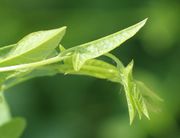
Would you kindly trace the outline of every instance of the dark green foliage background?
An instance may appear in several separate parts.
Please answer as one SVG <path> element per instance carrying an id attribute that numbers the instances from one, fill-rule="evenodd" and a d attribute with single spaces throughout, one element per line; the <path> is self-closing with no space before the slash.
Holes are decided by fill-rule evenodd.
<path id="1" fill-rule="evenodd" d="M 138 34 L 113 52 L 116 55 L 126 64 L 133 58 L 135 61 L 135 70 L 134 68 L 135 77 L 140 79 L 145 82 L 152 88 L 165 100 L 162 104 L 160 113 L 151 113 L 151 121 L 144 119 L 142 121 L 136 120 L 132 126 L 129 126 L 128 110 L 123 91 L 120 86 L 107 81 L 83 76 L 58 75 L 51 77 L 44 77 L 31 80 L 8 90 L 6 96 L 11 107 L 13 116 L 24 116 L 27 120 L 28 126 L 22 138 L 180 138 L 180 84 L 180 79 L 179 75 L 180 67 L 180 27 L 179 29 L 180 20 L 179 16 L 180 10 L 180 4 L 179 0 L 170 1 L 170 0 L 114 0 L 75 0 L 19 0 L 0 0 L 0 46 L 11 44 L 16 42 L 25 35 L 31 32 L 40 30 L 56 28 L 66 25 L 68 29 L 62 44 L 67 48 L 86 42 L 93 40 L 112 33 L 134 24 L 147 17 L 149 17 L 148 23 Z"/>

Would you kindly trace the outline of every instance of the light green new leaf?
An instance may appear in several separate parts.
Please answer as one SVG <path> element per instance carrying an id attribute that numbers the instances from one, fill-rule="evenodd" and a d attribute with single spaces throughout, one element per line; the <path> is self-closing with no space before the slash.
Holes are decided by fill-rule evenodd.
<path id="1" fill-rule="evenodd" d="M 29 70 L 27 69 L 25 70 L 21 70 L 14 72 L 3 73 L 6 75 L 6 76 L 3 81 L 4 82 L 0 83 L 0 90 L 3 91 L 4 91 L 9 88 L 21 82 L 23 82 L 23 77 L 26 75 L 31 73 L 33 71 L 29 69 Z"/>
<path id="2" fill-rule="evenodd" d="M 136 111 L 139 115 L 140 120 L 143 114 L 149 119 L 150 119 L 149 115 L 150 107 L 152 107 L 154 103 L 158 101 L 162 101 L 162 99 L 160 98 L 154 93 L 143 83 L 139 81 L 133 79 L 132 72 L 133 66 L 133 62 L 131 62 L 127 67 L 126 66 L 124 70 L 121 74 L 121 78 L 122 80 L 121 82 L 124 87 L 125 92 L 127 100 L 129 112 L 130 119 L 130 123 L 131 125 L 133 121 L 136 113 Z"/>
<path id="3" fill-rule="evenodd" d="M 136 111 L 138 112 L 140 120 L 142 116 L 143 113 L 148 119 L 149 117 L 149 116 L 145 99 L 141 92 L 137 86 L 136 82 L 133 78 L 132 73 L 133 65 L 133 61 L 125 67 L 119 59 L 113 55 L 109 53 L 105 55 L 109 57 L 112 59 L 116 62 L 118 70 L 119 70 L 120 77 L 121 79 L 119 83 L 121 83 L 124 87 L 125 92 L 128 106 L 130 121 L 130 123 L 131 125 L 135 117 Z"/>
<path id="4" fill-rule="evenodd" d="M 24 131 L 26 124 L 25 120 L 22 118 L 15 118 L 10 121 L 6 123 L 2 126 L 0 126 L 0 138 L 20 138 L 20 135 L 21 137 L 23 131 Z"/>
<path id="5" fill-rule="evenodd" d="M 9 76 L 13 74 L 14 72 L 15 74 L 14 70 L 13 72 L 6 72 L 0 73 L 0 91 L 3 91 L 3 84 L 8 77 Z"/>
<path id="6" fill-rule="evenodd" d="M 57 47 L 65 32 L 66 27 L 62 27 L 62 28 L 46 31 L 41 31 L 33 33 L 30 34 L 25 37 L 16 44 L 0 48 L 0 66 L 9 66 L 14 65 L 27 63 L 45 59 L 57 55 L 57 53 L 55 49 Z M 32 70 L 29 68 L 21 70 L 18 71 L 4 72 L 2 72 L 0 74 L 0 90 L 7 88 L 4 82 L 9 82 L 9 80 L 12 80 L 18 78 L 16 77 L 17 75 L 20 79 L 20 76 L 23 76 L 23 74 L 26 74 Z M 18 82 L 19 79 L 15 81 Z"/>
<path id="7" fill-rule="evenodd" d="M 45 59 L 45 58 L 51 54 L 58 45 L 65 33 L 66 27 L 62 27 L 62 28 L 51 30 L 35 32 L 28 35 L 18 42 L 16 46 L 8 53 L 4 59 L 0 61 L 0 65 L 1 67 L 11 65 L 15 65 L 20 64 L 33 62 Z"/>
<path id="8" fill-rule="evenodd" d="M 132 73 L 133 65 L 133 61 L 131 62 L 127 65 L 127 68 L 126 66 L 121 74 L 122 82 L 121 80 L 123 87 L 124 85 L 124 88 L 126 96 L 128 106 L 130 121 L 130 123 L 131 125 L 135 117 L 135 102 L 133 96 L 134 85 L 133 80 Z"/>
<path id="9" fill-rule="evenodd" d="M 146 22 L 147 19 L 146 19 L 142 21 L 121 31 L 118 32 L 105 37 L 85 44 L 83 44 L 74 48 L 70 49 L 67 52 L 74 50 L 73 63 L 74 68 L 76 71 L 80 69 L 85 62 L 86 61 L 90 59 L 98 57 L 109 52 L 114 49 L 127 40 L 133 36 L 143 27 Z"/>
<path id="10" fill-rule="evenodd" d="M 6 123 L 10 120 L 11 120 L 11 117 L 8 105 L 4 96 L 3 91 L 0 91 L 0 126 L 1 126 Z"/>
<path id="11" fill-rule="evenodd" d="M 137 86 L 137 87 L 141 93 L 141 94 L 145 100 L 144 100 L 149 111 L 157 112 L 159 110 L 158 106 L 159 108 L 158 104 L 161 102 L 163 102 L 163 99 L 161 98 L 157 95 L 149 88 L 143 83 L 144 82 L 138 81 L 136 80 L 135 82 Z"/>
<path id="12" fill-rule="evenodd" d="M 145 97 L 143 95 L 139 88 L 139 86 L 138 88 L 135 82 L 133 82 L 134 84 L 134 88 L 132 94 L 133 100 L 134 98 L 135 107 L 139 115 L 140 120 L 142 116 L 143 113 L 148 119 L 150 119 L 148 110 Z"/>
<path id="13" fill-rule="evenodd" d="M 0 48 L 0 61 L 5 58 L 6 58 L 7 54 L 18 44 L 15 44 L 6 46 Z M 9 75 L 12 75 L 10 74 L 14 72 L 15 71 L 11 72 L 1 72 L 0 75 L 0 91 L 4 91 L 2 89 L 2 83 L 4 83 L 4 82 Z"/>
<path id="14" fill-rule="evenodd" d="M 62 52 L 66 50 L 61 44 L 59 44 L 59 48 L 60 52 Z"/>
<path id="15" fill-rule="evenodd" d="M 157 101 L 161 101 L 162 103 L 163 99 L 161 98 L 156 94 L 142 82 L 141 81 L 137 81 L 136 79 L 136 83 L 139 88 L 142 92 L 142 95 L 143 93 L 144 97 L 148 97 L 152 99 L 153 100 Z"/>
<path id="16" fill-rule="evenodd" d="M 8 52 L 9 52 L 18 44 L 11 44 L 13 45 L 4 46 L 0 48 L 0 61 L 7 56 Z"/>

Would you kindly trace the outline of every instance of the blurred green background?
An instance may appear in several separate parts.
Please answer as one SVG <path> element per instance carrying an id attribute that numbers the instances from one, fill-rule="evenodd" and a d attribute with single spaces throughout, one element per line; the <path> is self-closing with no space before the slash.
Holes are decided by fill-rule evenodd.
<path id="1" fill-rule="evenodd" d="M 0 0 L 0 46 L 11 44 L 16 42 L 25 35 L 34 31 L 57 28 L 65 25 L 68 27 L 67 32 L 62 42 L 63 45 L 67 48 L 96 39 L 115 32 L 134 24 L 147 17 L 149 18 L 148 22 L 144 28 L 134 37 L 112 52 L 117 56 L 126 64 L 133 59 L 135 60 L 134 76 L 147 83 L 147 85 L 156 91 L 165 101 L 160 105 L 161 111 L 158 113 L 151 113 L 151 121 L 144 118 L 140 121 L 136 119 L 133 125 L 130 127 L 126 100 L 122 88 L 118 85 L 105 80 L 101 80 L 89 77 L 81 76 L 61 75 L 61 74 L 51 77 L 43 77 L 30 80 L 8 90 L 6 95 L 11 108 L 13 116 L 22 116 L 26 118 L 28 125 L 22 138 L 180 138 L 180 69 L 180 7 L 180 0 L 174 0 L 106 0 L 25 0 Z"/>

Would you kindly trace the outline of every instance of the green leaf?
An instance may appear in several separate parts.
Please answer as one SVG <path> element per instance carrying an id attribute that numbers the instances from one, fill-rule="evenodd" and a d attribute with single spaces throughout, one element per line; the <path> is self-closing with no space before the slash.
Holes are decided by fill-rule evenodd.
<path id="1" fill-rule="evenodd" d="M 62 27 L 62 28 L 46 31 L 41 31 L 33 33 L 30 34 L 25 37 L 16 44 L 4 47 L 0 49 L 1 56 L 0 65 L 1 66 L 8 66 L 11 68 L 11 65 L 23 64 L 26 63 L 30 63 L 35 61 L 42 60 L 46 58 L 53 57 L 57 55 L 57 51 L 54 49 L 57 47 L 65 32 L 66 27 Z M 19 83 L 21 79 L 19 78 L 21 77 L 25 74 L 32 71 L 32 69 L 28 67 L 26 69 L 22 69 L 17 71 L 16 70 L 9 72 L 1 72 L 0 75 L 0 90 L 6 89 L 11 85 L 5 85 L 7 81 L 10 84 L 9 82 L 14 82 L 12 83 L 14 86 L 15 82 L 11 80 L 16 79 L 17 79 L 16 82 Z M 16 78 L 18 77 L 19 79 Z"/>
<path id="2" fill-rule="evenodd" d="M 13 45 L 4 46 L 0 48 L 0 60 L 1 60 L 6 57 L 6 56 L 8 53 L 9 52 L 16 46 L 17 46 L 17 44 L 13 44 Z"/>
<path id="3" fill-rule="evenodd" d="M 2 80 L 0 84 L 0 90 L 3 91 L 4 91 L 9 88 L 19 83 L 24 81 L 23 77 L 26 75 L 31 73 L 33 71 L 29 69 L 25 69 L 27 70 L 22 70 L 10 72 L 0 73 L 5 75 L 3 76 L 4 78 L 1 77 L 0 81 L 1 80 Z"/>
<path id="4" fill-rule="evenodd" d="M 88 43 L 86 43 L 71 49 L 68 50 L 70 51 L 66 51 L 65 55 L 68 52 L 74 51 L 73 62 L 74 68 L 76 71 L 80 69 L 82 66 L 87 60 L 95 58 L 105 54 L 116 48 L 121 44 L 133 36 L 143 27 L 146 22 L 147 19 L 146 19 L 142 21 L 121 31 L 118 32 L 105 37 Z"/>
<path id="5" fill-rule="evenodd" d="M 62 52 L 66 50 L 61 44 L 59 44 L 59 48 L 60 52 Z"/>
<path id="6" fill-rule="evenodd" d="M 3 91 L 0 91 L 0 126 L 9 121 L 10 119 L 11 121 L 11 117 L 8 105 L 4 96 L 4 95 Z"/>
<path id="7" fill-rule="evenodd" d="M 137 80 L 136 79 L 136 83 L 139 88 L 142 92 L 142 95 L 143 93 L 144 97 L 148 97 L 156 101 L 161 101 L 162 103 L 163 99 L 161 98 L 156 94 L 142 82 Z"/>
<path id="8" fill-rule="evenodd" d="M 133 97 L 133 93 L 132 95 L 134 88 L 132 73 L 133 65 L 133 61 L 131 61 L 127 66 L 127 68 L 126 66 L 121 74 L 122 80 L 122 82 L 121 80 L 123 87 L 124 85 L 124 88 L 126 96 L 128 106 L 130 121 L 130 123 L 131 125 L 135 117 L 135 102 Z"/>
<path id="9" fill-rule="evenodd" d="M 139 115 L 140 120 L 142 115 L 143 114 L 149 119 L 150 119 L 148 110 L 145 97 L 144 97 L 142 93 L 136 85 L 135 81 L 134 84 L 134 88 L 132 94 L 133 100 L 134 98 L 135 107 Z"/>
<path id="10" fill-rule="evenodd" d="M 61 28 L 52 30 L 35 32 L 28 35 L 18 42 L 16 46 L 9 52 L 5 59 L 4 59 L 0 61 L 0 65 L 1 67 L 11 65 L 15 65 L 20 64 L 33 62 L 45 59 L 45 58 L 51 54 L 58 45 L 60 41 L 64 35 L 66 28 L 67 27 L 63 27 Z"/>
<path id="11" fill-rule="evenodd" d="M 163 102 L 163 99 L 161 98 L 156 94 L 142 82 L 141 81 L 137 81 L 136 79 L 135 83 L 137 84 L 137 87 L 141 93 L 141 94 L 143 97 L 147 107 L 149 110 L 150 111 L 156 112 L 159 111 L 159 105 L 157 105 L 161 102 Z M 145 114 L 145 111 L 144 112 Z"/>
<path id="12" fill-rule="evenodd" d="M 12 75 L 12 72 L 2 72 L 4 73 L 0 73 L 0 91 L 4 91 L 3 86 L 3 84 L 8 77 L 8 76 Z M 14 71 L 13 70 L 13 72 L 14 72 Z"/>
<path id="13" fill-rule="evenodd" d="M 134 120 L 136 112 L 138 112 L 140 120 L 141 119 L 143 113 L 149 120 L 149 114 L 147 106 L 146 99 L 137 85 L 136 81 L 134 80 L 132 75 L 133 65 L 133 61 L 129 63 L 127 67 L 126 67 L 121 75 L 122 77 L 122 83 L 124 87 L 127 100 L 129 112 L 130 120 L 130 124 L 132 124 L 133 120 Z"/>
<path id="14" fill-rule="evenodd" d="M 138 112 L 139 116 L 140 120 L 141 118 L 143 113 L 148 119 L 150 119 L 149 114 L 149 112 L 152 107 L 154 103 L 154 102 L 158 101 L 162 101 L 162 99 L 160 98 L 154 93 L 143 83 L 134 79 L 132 75 L 133 63 L 132 61 L 127 67 L 125 67 L 123 72 L 120 72 L 122 81 L 121 82 L 124 87 L 125 92 L 127 100 L 129 113 L 130 119 L 130 123 L 131 125 L 135 117 L 136 112 Z"/>
<path id="15" fill-rule="evenodd" d="M 24 131 L 26 124 L 25 120 L 22 118 L 15 118 L 10 121 L 1 126 L 0 127 L 0 138 L 20 138 L 20 135 L 21 137 L 23 131 Z"/>
<path id="16" fill-rule="evenodd" d="M 132 73 L 133 65 L 133 61 L 126 67 L 124 67 L 124 66 L 118 58 L 113 55 L 109 53 L 105 55 L 109 57 L 112 59 L 116 62 L 119 73 L 121 77 L 121 81 L 120 82 L 124 87 L 125 92 L 128 105 L 129 114 L 130 118 L 130 124 L 132 124 L 133 120 L 134 120 L 136 111 L 138 112 L 139 116 L 140 120 L 141 118 L 143 113 L 149 120 L 149 114 L 147 109 L 146 100 L 140 90 L 138 86 L 137 88 L 137 83 L 133 78 Z"/>
<path id="17" fill-rule="evenodd" d="M 72 58 L 73 67 L 75 71 L 81 70 L 80 69 L 84 63 L 85 63 L 86 59 L 83 55 L 83 54 L 78 53 L 80 52 L 75 51 Z"/>

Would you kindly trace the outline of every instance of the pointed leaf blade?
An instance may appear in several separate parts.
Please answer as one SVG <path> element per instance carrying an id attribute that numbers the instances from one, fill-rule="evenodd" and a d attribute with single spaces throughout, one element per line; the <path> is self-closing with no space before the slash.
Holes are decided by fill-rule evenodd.
<path id="1" fill-rule="evenodd" d="M 148 19 L 146 19 L 142 21 L 121 31 L 118 32 L 102 38 L 85 44 L 80 45 L 75 48 L 79 55 L 79 60 L 82 61 L 81 64 L 78 64 L 79 61 L 77 59 L 77 63 L 74 63 L 74 64 L 79 66 L 80 67 L 75 67 L 75 69 L 80 69 L 81 67 L 85 62 L 87 60 L 98 57 L 102 55 L 107 53 L 116 48 L 124 42 L 133 36 L 143 27 L 147 20 Z"/>
<path id="2" fill-rule="evenodd" d="M 14 65 L 18 64 L 27 63 L 38 61 L 44 59 L 49 55 L 50 55 L 53 50 L 57 47 L 60 41 L 64 35 L 65 33 L 66 27 L 62 27 L 62 28 L 44 31 L 35 32 L 28 35 L 19 41 L 15 47 L 11 50 L 6 58 L 0 61 L 0 66 Z"/>

